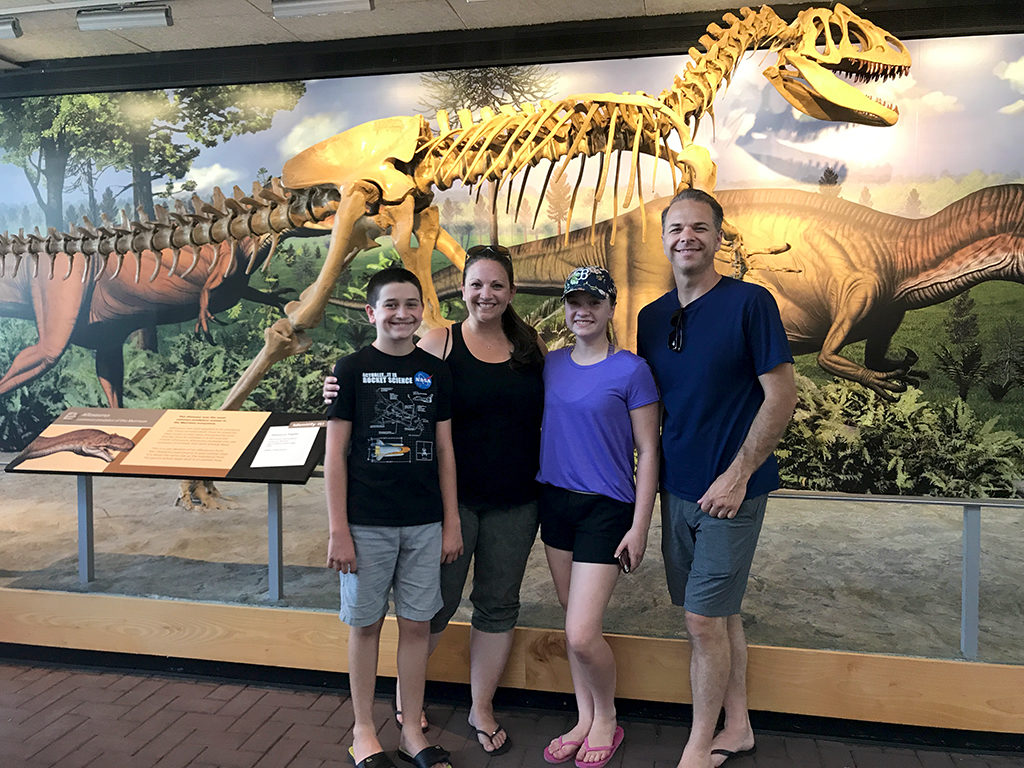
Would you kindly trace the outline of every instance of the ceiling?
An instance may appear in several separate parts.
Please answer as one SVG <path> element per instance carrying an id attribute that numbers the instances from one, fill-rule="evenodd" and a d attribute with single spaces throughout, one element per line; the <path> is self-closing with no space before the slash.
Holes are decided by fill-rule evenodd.
<path id="1" fill-rule="evenodd" d="M 725 11 L 743 4 L 738 0 L 373 0 L 373 10 L 293 18 L 273 18 L 270 0 L 159 0 L 172 9 L 173 27 L 81 32 L 76 25 L 74 8 L 26 12 L 26 8 L 75 5 L 74 0 L 0 0 L 0 16 L 17 15 L 24 33 L 20 38 L 0 40 L 0 97 L 45 92 L 139 87 L 164 81 L 180 83 L 323 76 L 524 61 L 636 55 L 685 50 L 699 38 L 701 30 Z M 1024 29 L 1022 0 L 848 0 L 847 5 L 901 36 L 909 27 L 917 37 Z M 792 13 L 801 6 L 830 4 L 825 0 L 817 3 L 775 4 L 780 14 Z"/>
<path id="2" fill-rule="evenodd" d="M 18 14 L 24 35 L 14 40 L 0 40 L 0 57 L 12 62 L 194 49 L 239 45 L 309 42 L 403 34 L 504 27 L 602 19 L 645 17 L 735 7 L 729 0 L 507 0 L 374 0 L 372 11 L 274 19 L 269 0 L 161 0 L 172 9 L 173 27 L 84 32 L 77 30 L 74 9 Z M 0 0 L 0 17 L 19 7 L 44 5 L 38 0 Z"/>

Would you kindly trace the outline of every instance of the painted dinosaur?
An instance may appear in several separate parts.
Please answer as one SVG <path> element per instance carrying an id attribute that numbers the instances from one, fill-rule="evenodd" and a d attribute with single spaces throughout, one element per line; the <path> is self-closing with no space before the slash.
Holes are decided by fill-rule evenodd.
<path id="1" fill-rule="evenodd" d="M 113 452 L 128 452 L 136 446 L 130 438 L 96 429 L 89 428 L 70 431 L 53 437 L 37 437 L 13 460 L 7 466 L 8 471 L 28 460 L 38 458 L 65 451 L 86 457 L 93 457 L 109 463 L 114 460 Z"/>
<path id="2" fill-rule="evenodd" d="M 713 114 L 712 105 L 746 51 L 766 45 L 777 54 L 776 63 L 763 71 L 770 82 L 794 107 L 815 118 L 891 126 L 898 118 L 897 108 L 869 97 L 835 75 L 837 71 L 863 81 L 904 75 L 911 64 L 908 52 L 896 38 L 838 4 L 832 9 L 806 9 L 789 25 L 767 6 L 724 16 L 727 27 L 711 24 L 681 75 L 656 98 L 646 94 L 585 94 L 533 105 L 507 105 L 495 112 L 483 108 L 476 123 L 468 110 L 458 111 L 459 126 L 452 127 L 445 111 L 439 111 L 437 135 L 423 116 L 387 118 L 363 124 L 312 146 L 287 162 L 283 171 L 284 197 L 321 189 L 332 190 L 327 207 L 314 220 L 327 223 L 333 213 L 331 243 L 317 279 L 285 307 L 286 316 L 267 329 L 265 345 L 221 406 L 237 409 L 275 362 L 310 347 L 306 331 L 320 322 L 335 282 L 355 254 L 376 246 L 375 239 L 389 232 L 404 263 L 424 282 L 427 324 L 444 323 L 430 276 L 430 259 L 436 249 L 461 269 L 466 254 L 456 240 L 442 228 L 432 194 L 457 182 L 470 185 L 489 180 L 496 189 L 507 182 L 510 202 L 514 179 L 521 174 L 520 201 L 532 166 L 548 161 L 545 188 L 554 173 L 561 177 L 571 160 L 602 156 L 592 220 L 612 172 L 612 154 L 617 153 L 612 187 L 617 213 L 621 154 L 628 151 L 630 160 L 623 205 L 630 204 L 635 189 L 643 207 L 640 154 L 669 163 L 674 187 L 693 186 L 713 191 L 717 171 L 706 149 L 692 142 L 692 135 L 703 116 Z M 152 229 L 107 234 L 96 244 L 96 254 L 153 253 L 158 271 L 165 253 L 189 244 L 198 229 L 203 243 L 216 243 L 253 234 L 274 236 L 280 230 L 267 225 L 263 211 L 236 195 L 226 211 L 218 210 L 200 222 L 183 214 Z M 79 236 L 51 233 L 46 237 L 0 239 L 0 258 L 83 253 Z M 574 202 L 583 175 L 579 175 L 573 191 Z"/>
<path id="3" fill-rule="evenodd" d="M 806 191 L 762 189 L 718 191 L 717 196 L 748 248 L 763 265 L 747 272 L 744 279 L 764 286 L 776 297 L 793 354 L 817 353 L 817 364 L 830 374 L 856 382 L 885 397 L 904 391 L 916 376 L 911 369 L 918 357 L 908 349 L 900 360 L 887 357 L 890 341 L 908 311 L 938 304 L 982 282 L 996 279 L 1024 284 L 1024 184 L 1009 184 L 984 188 L 966 196 L 927 218 L 912 219 L 884 213 L 851 202 Z M 646 227 L 660 227 L 660 211 L 671 198 L 653 201 L 645 214 L 637 208 L 618 217 L 619 240 L 613 240 L 614 223 L 608 220 L 596 224 L 593 235 L 587 228 L 571 232 L 567 244 L 560 235 L 511 247 L 520 292 L 559 295 L 567 271 L 584 262 L 607 267 L 620 287 L 615 323 L 616 337 L 627 346 L 635 342 L 637 311 L 672 287 L 672 274 L 659 240 L 639 241 L 646 214 Z M 451 267 L 436 276 L 439 295 L 447 299 L 458 294 L 459 274 Z M 843 346 L 865 340 L 865 366 L 842 356 Z M 715 266 L 726 275 L 733 266 L 724 257 Z"/>
<path id="4" fill-rule="evenodd" d="M 272 243 L 260 242 L 317 219 L 310 207 L 315 196 L 323 197 L 323 189 L 287 200 L 279 183 L 267 189 L 257 186 L 249 198 L 236 189 L 236 198 L 228 199 L 216 188 L 210 203 L 194 197 L 192 203 L 197 215 L 186 213 L 182 204 L 174 214 L 159 206 L 155 220 L 128 221 L 124 211 L 120 226 L 105 219 L 99 228 L 87 222 L 67 235 L 0 235 L 0 245 L 6 256 L 0 263 L 0 276 L 10 267 L 8 278 L 0 280 L 0 315 L 34 320 L 38 331 L 38 342 L 20 351 L 0 380 L 0 396 L 46 372 L 72 343 L 95 350 L 97 375 L 111 407 L 121 407 L 123 384 L 123 342 L 136 329 L 198 318 L 197 329 L 208 335 L 212 316 L 243 299 L 281 307 L 277 294 L 258 291 L 247 284 L 252 268 L 264 262 Z M 232 227 L 237 209 L 248 213 L 249 222 L 245 228 Z M 161 269 L 157 253 L 165 254 L 171 265 Z M 134 263 L 134 274 L 123 268 L 126 260 Z M 70 262 L 67 252 L 84 254 Z M 100 279 L 112 263 L 110 279 Z M 239 267 L 239 259 L 249 264 L 244 270 Z M 32 268 L 21 268 L 26 257 Z M 226 239 L 220 233 L 235 235 Z"/>

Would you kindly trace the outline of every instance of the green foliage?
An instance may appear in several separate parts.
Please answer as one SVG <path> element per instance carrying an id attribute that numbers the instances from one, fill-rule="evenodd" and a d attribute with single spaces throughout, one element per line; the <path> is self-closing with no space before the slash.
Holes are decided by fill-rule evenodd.
<path id="1" fill-rule="evenodd" d="M 216 409 L 262 347 L 265 329 L 281 316 L 275 307 L 242 303 L 219 315 L 223 325 L 214 328 L 215 345 L 192 333 L 191 324 L 161 329 L 161 355 L 126 347 L 125 398 L 126 407 Z M 314 341 L 311 350 L 276 363 L 246 401 L 242 409 L 312 412 L 322 410 L 322 381 L 338 358 L 373 342 L 374 330 L 361 310 L 327 314 L 323 326 L 309 331 Z M 276 273 L 254 275 L 250 285 L 261 290 L 311 282 L 317 272 L 321 240 L 294 240 L 284 243 L 275 257 Z M 343 275 L 335 289 L 335 297 L 361 305 L 365 302 L 364 287 L 371 273 L 398 260 L 393 249 L 388 248 L 361 255 Z"/>
<path id="2" fill-rule="evenodd" d="M 986 367 L 983 362 L 981 345 L 977 341 L 956 345 L 941 345 L 935 352 L 939 369 L 957 386 L 958 396 L 962 400 L 966 400 L 971 388 L 982 379 L 986 371 Z"/>
<path id="3" fill-rule="evenodd" d="M 104 152 L 104 124 L 110 116 L 109 97 L 101 94 L 78 94 L 7 99 L 0 101 L 0 158 L 22 169 L 45 215 L 46 225 L 62 229 L 64 212 L 63 197 L 67 173 L 87 157 Z"/>
<path id="4" fill-rule="evenodd" d="M 948 316 L 944 324 L 951 344 L 962 344 L 975 341 L 979 334 L 978 317 L 976 311 L 976 305 L 968 290 L 954 297 L 948 304 Z"/>
<path id="5" fill-rule="evenodd" d="M 1011 390 L 1024 384 L 1024 330 L 1015 318 L 1007 318 L 993 335 L 992 360 L 986 369 L 987 376 L 985 386 L 993 401 L 1000 403 Z"/>
<path id="6" fill-rule="evenodd" d="M 333 348 L 323 344 L 315 343 L 308 352 L 289 358 L 274 365 L 250 396 L 243 410 L 263 410 L 299 413 L 315 413 L 323 410 L 322 386 L 324 377 L 331 371 L 339 355 Z"/>
<path id="7" fill-rule="evenodd" d="M 550 350 L 561 348 L 570 345 L 574 339 L 573 334 L 566 328 L 565 320 L 564 304 L 560 296 L 545 298 L 524 315 L 524 320 L 530 325 L 535 328 Z"/>
<path id="8" fill-rule="evenodd" d="M 1014 482 L 1024 477 L 1024 440 L 1013 432 L 996 429 L 996 418 L 981 422 L 962 399 L 934 406 L 923 399 L 920 390 L 911 388 L 893 404 L 850 382 L 836 382 L 820 386 L 798 375 L 799 401 L 793 421 L 777 452 L 783 486 L 789 488 L 846 492 L 966 498 L 1007 497 L 1014 494 Z"/>
<path id="9" fill-rule="evenodd" d="M 72 406 L 98 406 L 106 404 L 96 378 L 92 356 L 83 350 L 74 348 L 67 351 L 48 372 L 0 397 L 0 409 L 3 413 L 0 423 L 0 451 L 20 451 L 66 408 Z M 4 318 L 0 322 L 0 372 L 7 371 L 15 356 L 22 350 L 36 343 L 37 335 L 29 322 Z"/>
<path id="10" fill-rule="evenodd" d="M 166 179 L 165 195 L 194 188 L 194 181 L 175 187 L 174 182 L 184 177 L 203 147 L 212 147 L 239 134 L 266 130 L 277 110 L 292 110 L 306 90 L 303 82 L 209 86 L 162 90 L 33 97 L 0 100 L 0 158 L 21 167 L 36 193 L 48 225 L 61 229 L 64 225 L 63 190 L 87 168 L 90 180 L 105 168 L 131 169 L 135 202 L 152 215 L 152 181 Z"/>
<path id="11" fill-rule="evenodd" d="M 939 368 L 957 387 L 960 400 L 966 400 L 971 388 L 981 381 L 986 372 L 979 335 L 978 315 L 975 310 L 975 303 L 968 290 L 956 296 L 948 302 L 948 313 L 944 325 L 949 343 L 941 345 L 936 351 L 936 359 Z"/>
<path id="12" fill-rule="evenodd" d="M 164 342 L 164 355 L 131 349 L 126 356 L 125 406 L 130 407 L 200 409 L 218 409 L 253 357 L 243 347 L 211 344 L 191 332 L 180 332 Z M 308 352 L 288 358 L 274 365 L 243 406 L 243 410 L 272 410 L 298 412 L 320 411 L 322 380 L 338 357 L 336 350 L 322 343 L 315 343 Z M 253 315 L 240 324 L 263 339 Z"/>

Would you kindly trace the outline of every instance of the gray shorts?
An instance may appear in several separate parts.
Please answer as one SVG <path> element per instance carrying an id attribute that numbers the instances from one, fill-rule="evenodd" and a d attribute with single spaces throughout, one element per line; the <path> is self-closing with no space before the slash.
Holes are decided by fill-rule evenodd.
<path id="1" fill-rule="evenodd" d="M 442 632 L 459 607 L 472 559 L 473 563 L 473 579 L 470 600 L 473 606 L 472 625 L 477 630 L 488 633 L 500 633 L 512 630 L 518 620 L 520 605 L 520 589 L 529 555 L 536 536 L 538 521 L 537 502 L 510 507 L 484 507 L 459 505 L 464 551 L 458 559 L 441 567 L 441 587 L 444 605 L 431 622 L 431 633 Z"/>
<path id="2" fill-rule="evenodd" d="M 413 526 L 378 526 L 350 525 L 355 548 L 357 573 L 340 573 L 340 617 L 343 622 L 356 627 L 371 626 L 387 613 L 389 596 L 393 593 L 396 616 L 413 621 L 429 621 L 441 607 L 440 568 L 442 545 L 442 526 L 440 522 Z"/>
<path id="3" fill-rule="evenodd" d="M 662 549 L 668 586 L 672 602 L 692 613 L 709 617 L 721 617 L 739 613 L 764 516 L 767 494 L 745 500 L 734 518 L 721 519 L 710 516 L 695 503 L 678 498 L 667 491 L 662 491 Z"/>

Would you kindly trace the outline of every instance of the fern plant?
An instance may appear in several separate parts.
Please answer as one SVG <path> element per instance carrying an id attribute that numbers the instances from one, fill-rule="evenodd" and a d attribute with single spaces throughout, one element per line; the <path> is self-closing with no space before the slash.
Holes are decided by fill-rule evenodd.
<path id="1" fill-rule="evenodd" d="M 981 422 L 961 399 L 934 405 L 923 399 L 920 390 L 911 388 L 892 404 L 849 382 L 836 382 L 819 387 L 803 376 L 798 377 L 799 401 L 794 418 L 777 451 L 783 486 L 788 488 L 843 492 L 975 498 L 1012 496 L 1024 473 L 1024 439 L 1012 432 L 998 429 L 996 418 Z"/>

